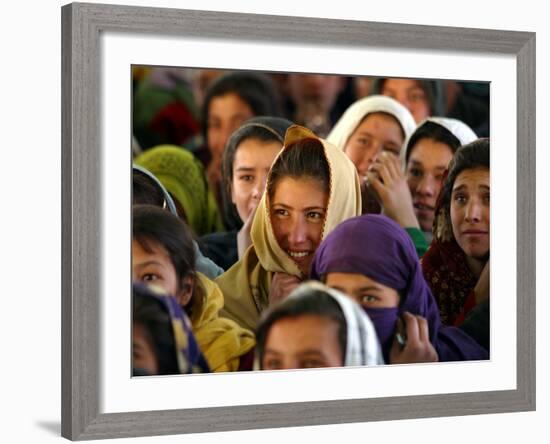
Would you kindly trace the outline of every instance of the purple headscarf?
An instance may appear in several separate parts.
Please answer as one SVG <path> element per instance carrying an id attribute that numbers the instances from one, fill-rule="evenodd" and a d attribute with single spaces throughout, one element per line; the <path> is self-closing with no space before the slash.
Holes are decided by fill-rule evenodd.
<path id="1" fill-rule="evenodd" d="M 328 273 L 333 272 L 362 274 L 379 283 L 398 291 L 401 297 L 399 308 L 369 308 L 365 310 L 375 325 L 383 350 L 384 358 L 388 360 L 398 317 L 405 311 L 426 318 L 429 326 L 430 339 L 439 356 L 439 361 L 476 360 L 489 359 L 488 352 L 459 328 L 442 326 L 437 304 L 424 278 L 414 245 L 406 231 L 390 218 L 382 215 L 367 214 L 341 222 L 325 239 L 318 248 L 311 266 L 311 278 L 319 280 Z"/>

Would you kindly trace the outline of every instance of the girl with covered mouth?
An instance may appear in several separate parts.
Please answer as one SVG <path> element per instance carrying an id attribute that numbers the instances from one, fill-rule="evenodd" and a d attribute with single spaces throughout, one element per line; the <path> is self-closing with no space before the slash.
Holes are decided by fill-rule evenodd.
<path id="1" fill-rule="evenodd" d="M 316 249 L 324 237 L 342 221 L 361 213 L 360 183 L 354 165 L 341 150 L 319 138 L 308 129 L 295 125 L 287 129 L 283 148 L 273 164 L 268 176 L 266 190 L 260 202 L 253 221 L 251 232 L 252 245 L 235 265 L 216 280 L 224 293 L 225 303 L 222 315 L 233 319 L 246 328 L 254 329 L 258 322 L 260 313 L 273 303 L 284 298 L 302 281 L 308 277 L 310 264 Z"/>
<path id="2" fill-rule="evenodd" d="M 421 266 L 412 241 L 404 229 L 385 215 L 363 215 L 344 222 L 331 232 L 318 248 L 311 266 L 311 278 L 323 281 L 327 285 L 342 292 L 361 305 L 373 323 L 380 341 L 385 362 L 389 364 L 397 364 L 423 362 L 475 360 L 489 359 L 488 351 L 473 338 L 458 328 L 442 325 L 436 300 L 424 278 Z"/>

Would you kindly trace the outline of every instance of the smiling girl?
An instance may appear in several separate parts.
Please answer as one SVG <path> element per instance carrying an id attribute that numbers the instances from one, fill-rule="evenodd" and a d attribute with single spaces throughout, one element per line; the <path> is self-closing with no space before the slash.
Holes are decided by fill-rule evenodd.
<path id="1" fill-rule="evenodd" d="M 256 211 L 251 230 L 252 245 L 234 266 L 216 280 L 225 296 L 223 315 L 235 320 L 246 328 L 255 329 L 261 312 L 274 302 L 284 298 L 303 280 L 308 276 L 310 264 L 316 249 L 323 238 L 343 220 L 360 214 L 361 206 L 359 180 L 354 166 L 341 150 L 317 137 L 308 129 L 298 126 L 292 126 L 287 130 L 283 148 L 273 164 L 268 176 L 266 190 Z"/>

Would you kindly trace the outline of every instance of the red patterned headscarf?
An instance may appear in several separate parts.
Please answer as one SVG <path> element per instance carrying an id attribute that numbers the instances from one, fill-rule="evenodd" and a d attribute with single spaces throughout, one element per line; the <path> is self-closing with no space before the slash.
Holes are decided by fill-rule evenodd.
<path id="1" fill-rule="evenodd" d="M 443 186 L 437 201 L 433 230 L 433 239 L 428 250 L 421 259 L 422 269 L 426 280 L 431 289 L 439 307 L 442 323 L 449 325 L 460 325 L 467 314 L 476 304 L 474 289 L 478 279 L 470 270 L 467 263 L 465 254 L 454 238 L 450 216 L 450 201 L 452 187 L 455 179 L 460 171 L 474 167 L 473 165 L 459 166 L 456 161 L 458 156 L 456 154 L 444 175 Z M 483 160 L 479 163 L 489 167 L 489 144 L 488 139 L 480 139 L 460 148 L 457 154 L 465 148 L 469 151 L 473 149 L 481 150 L 480 156 Z"/>

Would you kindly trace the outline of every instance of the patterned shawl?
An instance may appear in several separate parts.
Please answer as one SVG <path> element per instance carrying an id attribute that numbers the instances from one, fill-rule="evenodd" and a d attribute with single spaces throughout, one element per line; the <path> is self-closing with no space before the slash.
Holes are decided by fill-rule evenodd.
<path id="1" fill-rule="evenodd" d="M 147 286 L 141 283 L 136 283 L 133 287 L 134 295 L 153 299 L 160 304 L 169 317 L 175 345 L 174 351 L 180 374 L 201 373 L 209 373 L 210 369 L 201 351 L 193 333 L 190 321 L 174 297 L 155 290 L 159 287 Z"/>
<path id="2" fill-rule="evenodd" d="M 476 304 L 474 289 L 478 279 L 468 267 L 465 254 L 456 241 L 454 237 L 448 210 L 449 202 L 443 202 L 444 193 L 440 192 L 436 206 L 432 241 L 428 250 L 422 258 L 421 263 L 424 276 L 433 293 L 439 307 L 442 322 L 447 325 L 461 325 L 466 315 Z"/>

